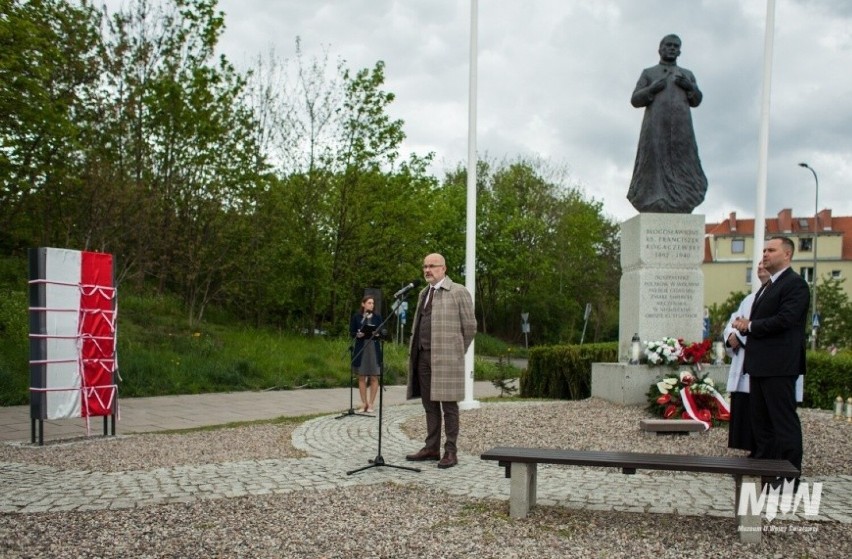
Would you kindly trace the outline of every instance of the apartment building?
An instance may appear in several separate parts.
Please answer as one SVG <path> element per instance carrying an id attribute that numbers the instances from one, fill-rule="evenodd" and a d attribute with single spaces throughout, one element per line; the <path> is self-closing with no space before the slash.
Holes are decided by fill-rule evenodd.
<path id="1" fill-rule="evenodd" d="M 776 217 L 766 219 L 765 239 L 777 235 L 783 235 L 792 239 L 796 246 L 793 262 L 793 269 L 809 282 L 814 278 L 814 263 L 819 281 L 829 278 L 847 278 L 843 285 L 847 294 L 852 298 L 852 275 L 852 216 L 834 217 L 830 209 L 820 211 L 815 225 L 813 215 L 794 217 L 791 209 L 782 209 Z M 754 241 L 755 219 L 739 219 L 733 211 L 722 223 L 705 223 L 705 253 L 702 269 L 704 273 L 705 306 L 723 302 L 735 291 L 748 292 L 752 290 L 752 264 L 755 251 Z"/>

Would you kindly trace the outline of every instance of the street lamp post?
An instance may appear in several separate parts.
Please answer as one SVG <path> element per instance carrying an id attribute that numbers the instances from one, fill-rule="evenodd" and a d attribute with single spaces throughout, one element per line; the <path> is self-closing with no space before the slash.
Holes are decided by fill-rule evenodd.
<path id="1" fill-rule="evenodd" d="M 814 225 L 813 254 L 813 262 L 812 279 L 813 283 L 812 306 L 812 350 L 816 350 L 817 325 L 816 327 L 817 307 L 817 243 L 819 230 L 818 219 L 818 198 L 819 186 L 817 173 L 806 162 L 802 162 L 798 165 L 811 171 L 815 180 L 815 202 Z"/>

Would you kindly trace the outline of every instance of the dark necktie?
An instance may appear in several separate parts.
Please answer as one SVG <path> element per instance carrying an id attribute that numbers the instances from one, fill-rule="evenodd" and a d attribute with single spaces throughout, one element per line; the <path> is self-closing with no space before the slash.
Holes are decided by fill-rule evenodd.
<path id="1" fill-rule="evenodd" d="M 758 291 L 755 296 L 751 309 L 753 309 L 757 306 L 758 302 L 765 293 L 771 286 L 773 282 L 770 279 L 760 287 Z"/>
<path id="2" fill-rule="evenodd" d="M 435 287 L 431 286 L 428 291 L 426 296 L 426 300 L 424 305 L 424 309 L 427 308 L 431 307 L 435 292 Z"/>
<path id="3" fill-rule="evenodd" d="M 756 298 L 757 300 L 761 297 L 769 290 L 773 283 L 771 279 L 770 279 L 763 285 L 762 285 Z"/>

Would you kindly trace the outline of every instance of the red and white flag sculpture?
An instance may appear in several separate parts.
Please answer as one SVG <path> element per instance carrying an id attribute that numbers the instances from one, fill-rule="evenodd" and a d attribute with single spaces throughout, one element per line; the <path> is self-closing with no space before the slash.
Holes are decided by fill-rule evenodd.
<path id="1" fill-rule="evenodd" d="M 29 251 L 29 264 L 31 416 L 32 420 L 46 420 L 115 415 L 117 390 L 116 377 L 116 291 L 113 284 L 113 259 L 111 254 L 51 248 L 37 248 Z"/>

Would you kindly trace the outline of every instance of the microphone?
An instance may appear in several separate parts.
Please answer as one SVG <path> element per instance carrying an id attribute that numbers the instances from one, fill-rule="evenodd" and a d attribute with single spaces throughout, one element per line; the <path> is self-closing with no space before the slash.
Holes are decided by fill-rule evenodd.
<path id="1" fill-rule="evenodd" d="M 414 280 L 407 285 L 401 289 L 394 293 L 393 297 L 396 298 L 400 297 L 406 294 L 411 290 L 421 284 L 420 280 Z"/>

